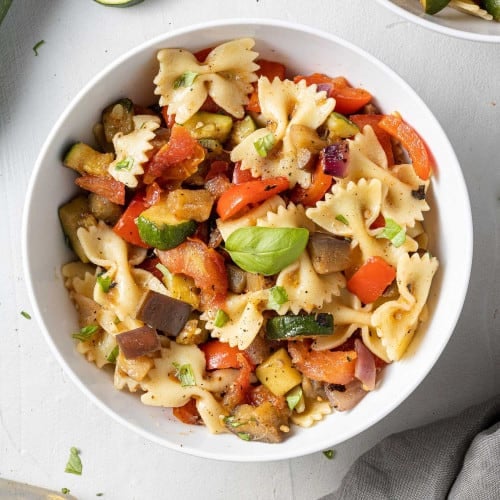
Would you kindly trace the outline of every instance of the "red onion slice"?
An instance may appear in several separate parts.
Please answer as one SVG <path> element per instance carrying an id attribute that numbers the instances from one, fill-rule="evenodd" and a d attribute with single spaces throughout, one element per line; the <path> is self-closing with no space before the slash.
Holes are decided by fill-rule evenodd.
<path id="1" fill-rule="evenodd" d="M 347 166 L 349 155 L 349 147 L 347 141 L 340 141 L 326 147 L 323 151 L 324 165 L 324 173 L 340 178 L 344 178 L 347 174 Z"/>
<path id="2" fill-rule="evenodd" d="M 355 348 L 357 355 L 355 370 L 355 377 L 361 381 L 364 390 L 369 391 L 373 390 L 375 388 L 376 376 L 376 371 L 375 358 L 371 352 L 363 343 L 360 339 L 355 339 Z"/>
<path id="3" fill-rule="evenodd" d="M 325 91 L 327 96 L 329 96 L 330 92 L 332 89 L 332 84 L 328 83 L 320 83 L 318 84 L 317 85 L 317 92 L 324 91 Z"/>

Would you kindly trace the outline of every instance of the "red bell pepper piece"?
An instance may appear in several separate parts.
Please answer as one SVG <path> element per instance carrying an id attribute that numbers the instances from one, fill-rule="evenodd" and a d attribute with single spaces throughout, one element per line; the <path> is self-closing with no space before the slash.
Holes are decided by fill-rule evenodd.
<path id="1" fill-rule="evenodd" d="M 75 183 L 81 188 L 107 198 L 111 202 L 121 205 L 125 205 L 125 186 L 122 182 L 118 181 L 111 177 L 105 177 L 89 175 L 83 175 L 75 179 Z"/>
<path id="2" fill-rule="evenodd" d="M 144 199 L 144 192 L 139 192 L 134 197 L 113 228 L 114 232 L 127 242 L 145 248 L 149 248 L 149 246 L 140 238 L 137 226 L 136 221 L 140 214 L 150 206 L 147 203 Z"/>
<path id="3" fill-rule="evenodd" d="M 396 276 L 396 270 L 381 257 L 376 256 L 368 259 L 351 277 L 347 282 L 347 289 L 354 294 L 365 304 L 371 303 L 378 299 L 384 291 L 392 282 Z"/>
<path id="4" fill-rule="evenodd" d="M 285 80 L 286 71 L 286 67 L 281 63 L 264 59 L 260 59 L 255 61 L 261 67 L 255 72 L 259 77 L 264 76 L 268 78 L 271 83 L 275 78 L 279 78 L 281 80 Z M 250 97 L 249 103 L 247 105 L 246 109 L 253 112 L 260 113 L 261 111 L 258 96 L 258 92 L 256 86 L 254 90 Z"/>
<path id="5" fill-rule="evenodd" d="M 432 172 L 431 159 L 425 143 L 416 131 L 400 117 L 395 115 L 386 115 L 379 123 L 380 127 L 400 142 L 406 150 L 412 162 L 413 167 L 417 176 L 423 180 L 428 180 Z"/>
<path id="6" fill-rule="evenodd" d="M 234 185 L 219 198 L 216 209 L 218 214 L 222 220 L 226 220 L 242 212 L 242 210 L 252 204 L 260 203 L 289 188 L 289 180 L 285 177 L 275 177 L 271 178 L 250 181 Z"/>

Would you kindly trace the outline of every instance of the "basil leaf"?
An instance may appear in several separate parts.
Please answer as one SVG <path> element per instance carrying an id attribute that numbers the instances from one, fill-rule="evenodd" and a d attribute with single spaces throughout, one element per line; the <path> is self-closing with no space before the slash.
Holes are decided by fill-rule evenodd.
<path id="1" fill-rule="evenodd" d="M 335 455 L 335 450 L 331 449 L 323 451 L 324 456 L 329 459 L 333 459 Z"/>
<path id="2" fill-rule="evenodd" d="M 288 295 L 285 288 L 282 286 L 273 286 L 269 291 L 270 293 L 267 305 L 267 308 L 277 311 L 280 309 L 280 306 L 288 301 Z"/>
<path id="3" fill-rule="evenodd" d="M 198 73 L 190 71 L 186 71 L 175 80 L 173 86 L 174 89 L 177 89 L 181 87 L 188 87 L 192 85 L 198 75 Z"/>
<path id="4" fill-rule="evenodd" d="M 216 314 L 214 321 L 214 326 L 220 328 L 224 326 L 229 320 L 229 317 L 226 312 L 221 309 L 219 309 Z"/>
<path id="5" fill-rule="evenodd" d="M 116 360 L 119 353 L 119 347 L 117 344 L 109 354 L 106 359 L 108 362 L 112 363 L 116 363 Z"/>
<path id="6" fill-rule="evenodd" d="M 385 222 L 385 226 L 383 230 L 375 237 L 380 238 L 388 238 L 396 248 L 404 244 L 406 237 L 406 233 L 404 229 L 392 219 L 386 217 Z"/>
<path id="7" fill-rule="evenodd" d="M 227 239 L 225 248 L 235 263 L 242 269 L 248 272 L 266 275 L 274 275 L 295 261 L 305 249 L 309 236 L 308 230 L 304 228 L 273 228 L 252 226 L 237 229 Z"/>
<path id="8" fill-rule="evenodd" d="M 245 441 L 250 441 L 251 439 L 250 433 L 240 432 L 236 435 L 241 439 Z"/>
<path id="9" fill-rule="evenodd" d="M 181 365 L 178 363 L 172 363 L 176 369 L 176 373 L 175 374 L 176 378 L 180 381 L 182 387 L 191 386 L 195 386 L 196 382 L 192 368 L 190 364 L 185 364 Z"/>
<path id="10" fill-rule="evenodd" d="M 35 56 L 38 56 L 38 50 L 45 42 L 44 40 L 40 40 L 40 41 L 36 43 L 33 47 L 33 50 L 35 54 Z"/>
<path id="11" fill-rule="evenodd" d="M 76 447 L 71 447 L 70 452 L 70 456 L 67 463 L 65 468 L 65 472 L 80 475 L 82 474 L 82 464 L 81 460 L 79 456 L 79 451 Z"/>
<path id="12" fill-rule="evenodd" d="M 21 315 L 26 319 L 30 320 L 31 319 L 31 315 L 25 311 L 21 311 Z"/>
<path id="13" fill-rule="evenodd" d="M 345 225 L 349 225 L 349 223 L 347 219 L 344 215 L 340 214 L 339 214 L 334 218 L 338 221 L 344 224 Z"/>
<path id="14" fill-rule="evenodd" d="M 134 163 L 134 159 L 130 157 L 128 157 L 115 164 L 114 168 L 118 171 L 125 170 L 130 172 Z"/>

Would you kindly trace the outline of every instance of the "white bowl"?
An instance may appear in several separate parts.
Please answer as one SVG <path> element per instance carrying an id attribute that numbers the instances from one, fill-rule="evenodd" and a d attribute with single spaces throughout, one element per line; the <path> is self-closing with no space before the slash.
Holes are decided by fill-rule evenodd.
<path id="1" fill-rule="evenodd" d="M 352 437 L 376 423 L 404 401 L 430 371 L 448 342 L 460 314 L 468 285 L 472 255 L 472 226 L 469 199 L 460 167 L 447 137 L 427 106 L 401 78 L 369 54 L 334 36 L 308 27 L 273 20 L 231 20 L 208 23 L 171 32 L 146 43 L 126 54 L 89 82 L 59 119 L 42 148 L 30 182 L 23 222 L 23 257 L 27 284 L 35 315 L 55 356 L 78 387 L 109 415 L 144 437 L 173 449 L 208 458 L 237 461 L 269 461 L 299 456 L 325 449 Z M 116 390 L 108 373 L 97 368 L 76 351 L 70 333 L 77 329 L 76 314 L 60 276 L 61 265 L 74 258 L 64 244 L 57 214 L 58 207 L 74 193 L 73 172 L 62 167 L 61 158 L 68 145 L 77 140 L 92 141 L 91 129 L 105 106 L 117 98 L 128 96 L 138 103 L 153 102 L 153 77 L 156 72 L 156 51 L 163 47 L 183 47 L 195 50 L 243 36 L 255 37 L 258 51 L 265 57 L 284 62 L 293 73 L 324 72 L 333 75 L 344 75 L 355 85 L 362 85 L 373 93 L 379 106 L 386 112 L 397 111 L 423 135 L 437 162 L 438 170 L 432 180 L 432 211 L 428 215 L 427 229 L 432 241 L 432 253 L 438 256 L 441 264 L 429 298 L 430 320 L 419 332 L 403 360 L 388 367 L 379 388 L 371 393 L 352 412 L 332 414 L 310 429 L 298 429 L 281 444 L 267 444 L 241 441 L 232 435 L 211 435 L 205 427 L 184 425 L 169 416 L 169 411 L 143 405 L 137 396 Z M 460 232 L 454 225 L 460 220 Z"/>
<path id="2" fill-rule="evenodd" d="M 500 22 L 489 21 L 470 15 L 464 13 L 448 7 L 434 15 L 429 15 L 424 13 L 419 0 L 376 0 L 382 5 L 408 20 L 430 29 L 441 33 L 447 35 L 474 41 L 500 43 Z"/>

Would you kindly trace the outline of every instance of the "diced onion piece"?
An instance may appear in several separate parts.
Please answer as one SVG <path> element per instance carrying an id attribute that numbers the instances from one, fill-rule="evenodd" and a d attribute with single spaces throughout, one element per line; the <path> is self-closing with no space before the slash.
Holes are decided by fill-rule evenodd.
<path id="1" fill-rule="evenodd" d="M 324 173 L 335 177 L 342 178 L 347 175 L 347 165 L 349 154 L 349 149 L 347 141 L 340 141 L 326 147 L 323 152 L 324 158 Z"/>
<path id="2" fill-rule="evenodd" d="M 363 343 L 360 339 L 355 339 L 355 349 L 357 353 L 357 356 L 355 368 L 355 376 L 362 384 L 363 390 L 370 391 L 375 388 L 376 376 L 376 369 L 375 358 L 371 352 Z"/>

